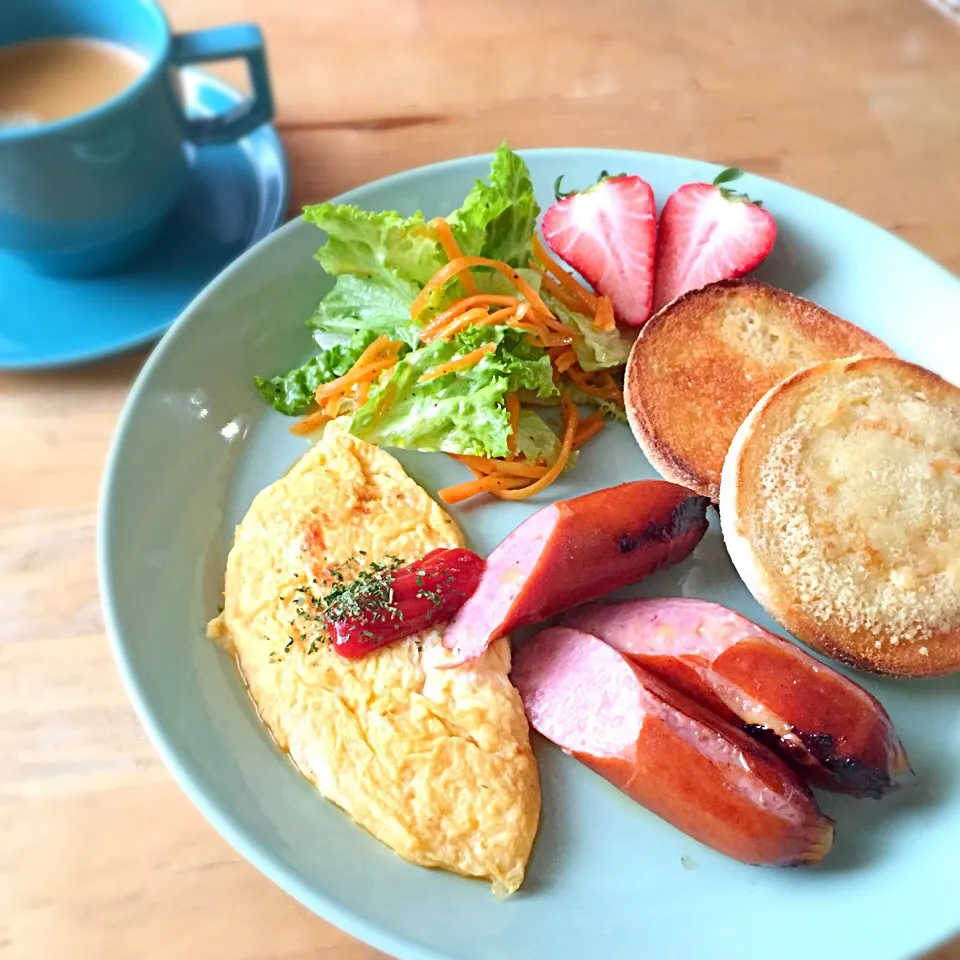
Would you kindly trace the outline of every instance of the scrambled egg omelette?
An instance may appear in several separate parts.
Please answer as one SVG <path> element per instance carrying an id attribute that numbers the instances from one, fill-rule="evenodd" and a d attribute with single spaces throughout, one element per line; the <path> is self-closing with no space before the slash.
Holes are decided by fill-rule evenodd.
<path id="1" fill-rule="evenodd" d="M 386 452 L 353 437 L 333 421 L 320 441 L 281 479 L 259 494 L 238 528 L 226 569 L 223 614 L 210 624 L 210 633 L 233 649 L 264 724 L 302 772 L 322 793 L 371 833 L 410 862 L 491 880 L 496 895 L 510 894 L 520 886 L 538 824 L 541 791 L 521 699 L 508 679 L 510 651 L 507 639 L 498 641 L 479 659 L 462 667 L 440 669 L 451 653 L 442 647 L 440 629 L 429 629 L 355 660 L 345 659 L 327 643 L 320 622 L 302 614 L 302 598 L 308 591 L 320 596 L 331 587 L 331 571 L 360 557 L 381 561 L 390 556 L 414 562 L 434 548 L 462 546 L 462 535 L 453 522 Z"/>

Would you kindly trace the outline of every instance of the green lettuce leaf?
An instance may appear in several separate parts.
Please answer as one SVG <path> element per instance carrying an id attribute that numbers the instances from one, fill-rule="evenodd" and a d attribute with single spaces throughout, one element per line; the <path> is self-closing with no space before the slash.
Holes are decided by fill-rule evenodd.
<path id="1" fill-rule="evenodd" d="M 547 464 L 551 464 L 559 454 L 561 440 L 559 433 L 563 427 L 559 417 L 556 418 L 556 427 L 549 424 L 537 413 L 528 409 L 522 409 L 520 417 L 517 442 L 517 453 L 532 461 L 543 459 Z M 565 464 L 562 474 L 575 465 L 580 451 L 572 451 Z"/>
<path id="2" fill-rule="evenodd" d="M 392 286 L 376 280 L 345 274 L 338 276 L 332 289 L 320 303 L 306 324 L 321 333 L 348 336 L 360 331 L 384 334 L 395 340 L 400 340 L 412 347 L 417 343 L 417 328 L 410 322 L 410 305 L 412 300 Z"/>
<path id="3" fill-rule="evenodd" d="M 472 351 L 494 341 L 498 346 L 494 359 L 501 373 L 507 377 L 507 392 L 522 392 L 544 398 L 560 396 L 553 379 L 552 365 L 545 350 L 529 343 L 524 332 L 508 327 L 468 327 L 453 340 L 458 346 L 451 356 Z"/>
<path id="4" fill-rule="evenodd" d="M 502 143 L 494 157 L 488 182 L 478 181 L 460 208 L 447 218 L 458 244 L 465 255 L 477 255 L 503 260 L 514 266 L 526 266 L 530 256 L 532 235 L 539 212 L 529 171 L 524 161 Z"/>
<path id="5" fill-rule="evenodd" d="M 446 257 L 429 230 L 420 211 L 406 218 L 393 211 L 369 212 L 352 205 L 324 203 L 304 208 L 304 218 L 326 231 L 328 238 L 315 255 L 327 273 L 347 281 L 336 285 L 321 302 L 309 324 L 322 331 L 344 333 L 372 327 L 413 345 L 416 341 L 416 326 L 410 321 L 409 310 L 417 294 L 446 261 Z M 463 296 L 462 286 L 455 281 L 429 295 L 425 319 L 440 309 L 451 296 Z"/>
<path id="6" fill-rule="evenodd" d="M 303 414 L 311 407 L 317 387 L 346 373 L 353 365 L 362 352 L 378 335 L 373 331 L 360 331 L 347 343 L 336 344 L 299 366 L 282 375 L 266 378 L 258 376 L 254 378 L 254 384 L 265 400 L 279 412 L 291 416 Z"/>
<path id="7" fill-rule="evenodd" d="M 626 363 L 634 338 L 624 334 L 617 327 L 612 331 L 601 331 L 594 326 L 590 317 L 570 310 L 559 300 L 547 292 L 541 292 L 544 302 L 559 319 L 578 330 L 583 337 L 573 345 L 581 368 L 588 372 L 622 365 Z"/>
<path id="8" fill-rule="evenodd" d="M 628 423 L 625 411 L 613 402 L 585 392 L 570 380 L 564 379 L 562 385 L 563 389 L 574 403 L 580 407 L 586 406 L 596 408 L 604 411 L 609 419 L 624 423 Z M 559 396 L 550 398 L 540 399 L 534 396 L 524 399 L 535 406 L 554 407 L 559 406 Z"/>
<path id="9" fill-rule="evenodd" d="M 483 293 L 518 296 L 518 290 L 509 279 L 500 272 L 483 269 L 474 269 L 472 273 L 479 292 Z M 516 273 L 522 277 L 533 289 L 539 292 L 541 287 L 542 277 L 540 273 L 528 268 L 517 268 Z"/>
<path id="10" fill-rule="evenodd" d="M 571 400 L 579 406 L 591 406 L 604 411 L 608 418 L 623 423 L 627 423 L 626 411 L 612 401 L 587 393 L 574 384 L 566 382 L 563 387 L 568 393 Z"/>
<path id="11" fill-rule="evenodd" d="M 532 461 L 542 458 L 548 463 L 552 463 L 558 453 L 561 442 L 557 434 L 542 418 L 538 413 L 528 409 L 522 409 L 520 417 L 517 438 L 517 453 Z"/>
<path id="12" fill-rule="evenodd" d="M 354 414 L 348 430 L 356 436 L 379 445 L 426 451 L 439 451 L 495 457 L 507 456 L 510 424 L 504 401 L 507 394 L 521 389 L 544 398 L 556 395 L 549 358 L 543 350 L 530 346 L 520 332 L 504 327 L 481 327 L 468 330 L 449 341 L 436 341 L 408 354 L 398 364 L 389 380 L 373 391 L 367 403 Z M 421 375 L 490 341 L 497 345 L 496 351 L 470 367 L 424 383 L 417 383 Z"/>
<path id="13" fill-rule="evenodd" d="M 433 275 L 445 261 L 441 248 L 428 231 L 421 213 L 405 218 L 393 211 L 369 212 L 348 204 L 323 203 L 304 208 L 304 219 L 315 224 L 326 232 L 329 238 L 314 255 L 327 273 L 336 276 L 347 274 L 374 279 L 412 301 L 418 291 Z"/>

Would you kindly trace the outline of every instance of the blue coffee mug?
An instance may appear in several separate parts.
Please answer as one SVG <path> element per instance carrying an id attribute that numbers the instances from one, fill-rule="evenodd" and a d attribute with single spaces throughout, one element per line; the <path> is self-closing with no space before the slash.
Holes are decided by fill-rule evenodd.
<path id="1" fill-rule="evenodd" d="M 147 69 L 123 92 L 91 110 L 47 124 L 0 129 L 0 248 L 46 273 L 79 275 L 109 271 L 138 256 L 156 237 L 187 181 L 187 144 L 200 146 L 236 140 L 272 118 L 273 105 L 262 35 L 256 25 L 244 24 L 173 35 L 160 7 L 152 0 L 1 0 L 0 5 L 0 46 L 41 39 L 69 37 L 113 41 L 144 57 Z M 246 59 L 253 93 L 249 99 L 221 116 L 187 119 L 176 95 L 176 69 L 182 65 L 233 58 Z"/>

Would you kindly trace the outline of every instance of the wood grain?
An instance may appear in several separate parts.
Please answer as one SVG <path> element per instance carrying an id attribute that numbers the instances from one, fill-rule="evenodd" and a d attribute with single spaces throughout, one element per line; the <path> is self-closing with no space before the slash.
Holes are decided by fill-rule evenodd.
<path id="1" fill-rule="evenodd" d="M 960 271 L 960 28 L 918 0 L 824 0 L 817 4 L 634 0 L 375 0 L 307 4 L 290 0 L 168 0 L 168 10 L 178 30 L 252 18 L 265 28 L 279 113 L 276 121 L 289 151 L 293 180 L 292 210 L 380 176 L 418 164 L 491 149 L 505 137 L 513 146 L 596 145 L 676 153 L 742 166 L 835 200 L 894 231 L 955 271 Z M 218 960 L 369 960 L 382 956 L 306 912 L 242 861 L 210 828 L 170 780 L 132 715 L 109 658 L 98 607 L 94 558 L 97 490 L 105 454 L 120 406 L 143 357 L 142 352 L 73 372 L 0 377 L 0 674 L 0 956 L 4 960 L 214 958 Z M 960 942 L 938 954 L 938 960 L 960 959 Z"/>

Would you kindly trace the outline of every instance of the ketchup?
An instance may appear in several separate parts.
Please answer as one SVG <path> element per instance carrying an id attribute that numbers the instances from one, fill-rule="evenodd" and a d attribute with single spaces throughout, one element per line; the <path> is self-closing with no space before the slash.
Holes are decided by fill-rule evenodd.
<path id="1" fill-rule="evenodd" d="M 354 602 L 337 604 L 328 608 L 323 619 L 334 648 L 344 657 L 355 659 L 437 623 L 449 620 L 476 590 L 485 566 L 484 560 L 468 549 L 438 549 L 430 552 L 421 560 L 392 571 L 383 571 L 373 575 L 381 579 L 380 589 L 358 594 Z"/>

